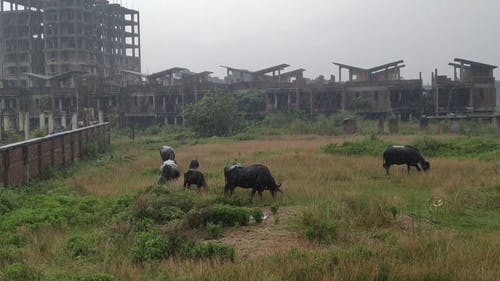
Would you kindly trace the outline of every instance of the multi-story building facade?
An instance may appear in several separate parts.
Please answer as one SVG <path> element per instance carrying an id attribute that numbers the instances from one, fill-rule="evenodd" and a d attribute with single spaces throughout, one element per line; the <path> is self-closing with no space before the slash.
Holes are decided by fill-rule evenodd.
<path id="1" fill-rule="evenodd" d="M 140 35 L 139 12 L 102 0 L 0 0 L 0 63 L 3 69 L 0 73 L 3 87 L 33 87 L 44 82 L 25 75 L 25 72 L 49 77 L 69 72 L 76 71 L 103 79 L 119 79 L 121 69 L 140 71 L 141 67 Z M 67 83 L 72 83 L 70 78 Z"/>

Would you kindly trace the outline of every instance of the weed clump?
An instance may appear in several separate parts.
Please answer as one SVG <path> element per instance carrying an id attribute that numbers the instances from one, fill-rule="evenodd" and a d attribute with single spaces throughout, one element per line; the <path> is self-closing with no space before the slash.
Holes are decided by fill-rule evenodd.
<path id="1" fill-rule="evenodd" d="M 96 249 L 94 245 L 95 243 L 95 238 L 90 235 L 73 235 L 67 240 L 66 245 L 66 249 L 72 258 L 73 257 L 81 257 L 88 256 L 92 254 L 96 251 Z"/>
<path id="2" fill-rule="evenodd" d="M 38 279 L 38 275 L 33 269 L 29 268 L 26 264 L 22 263 L 15 263 L 6 267 L 4 271 L 2 276 L 4 281 L 15 281 L 34 280 Z"/>
<path id="3" fill-rule="evenodd" d="M 132 260 L 136 262 L 142 262 L 154 260 L 158 260 L 164 258 L 166 253 L 167 247 L 167 243 L 164 237 L 156 233 L 152 232 L 142 232 L 137 234 L 132 245 L 129 250 Z"/>

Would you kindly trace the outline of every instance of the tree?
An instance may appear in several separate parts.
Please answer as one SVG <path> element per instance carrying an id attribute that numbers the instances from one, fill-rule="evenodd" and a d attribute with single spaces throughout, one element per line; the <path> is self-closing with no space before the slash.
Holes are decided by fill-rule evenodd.
<path id="1" fill-rule="evenodd" d="M 238 112 L 237 102 L 234 97 L 218 93 L 208 93 L 197 103 L 188 107 L 184 112 L 187 126 L 191 128 L 199 135 L 204 137 L 215 136 L 228 136 L 235 133 L 238 129 L 240 124 L 240 116 Z"/>

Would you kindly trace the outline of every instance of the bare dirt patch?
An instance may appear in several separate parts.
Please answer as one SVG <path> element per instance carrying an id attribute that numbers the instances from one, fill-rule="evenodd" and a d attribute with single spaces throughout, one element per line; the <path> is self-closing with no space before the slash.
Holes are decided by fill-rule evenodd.
<path id="1" fill-rule="evenodd" d="M 269 214 L 269 218 L 261 223 L 251 222 L 248 226 L 233 228 L 226 230 L 224 237 L 216 241 L 222 243 L 235 247 L 238 258 L 242 259 L 269 256 L 278 253 L 282 253 L 287 251 L 293 247 L 304 247 L 310 244 L 302 238 L 298 232 L 291 229 L 289 222 L 297 216 L 300 210 L 300 207 L 281 207 L 275 216 L 267 208 L 262 211 Z"/>

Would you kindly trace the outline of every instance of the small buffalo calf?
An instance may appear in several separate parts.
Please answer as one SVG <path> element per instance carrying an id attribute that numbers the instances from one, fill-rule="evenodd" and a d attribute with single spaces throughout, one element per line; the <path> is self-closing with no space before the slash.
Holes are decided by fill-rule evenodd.
<path id="1" fill-rule="evenodd" d="M 196 160 L 192 160 L 190 163 L 189 167 L 190 171 L 192 169 L 198 169 L 200 164 L 199 165 L 199 161 L 195 159 Z"/>
<path id="2" fill-rule="evenodd" d="M 205 189 L 207 186 L 203 173 L 197 170 L 190 169 L 185 173 L 184 174 L 184 188 L 190 188 L 191 185 L 196 185 L 198 189 L 199 192 L 203 186 Z"/>

